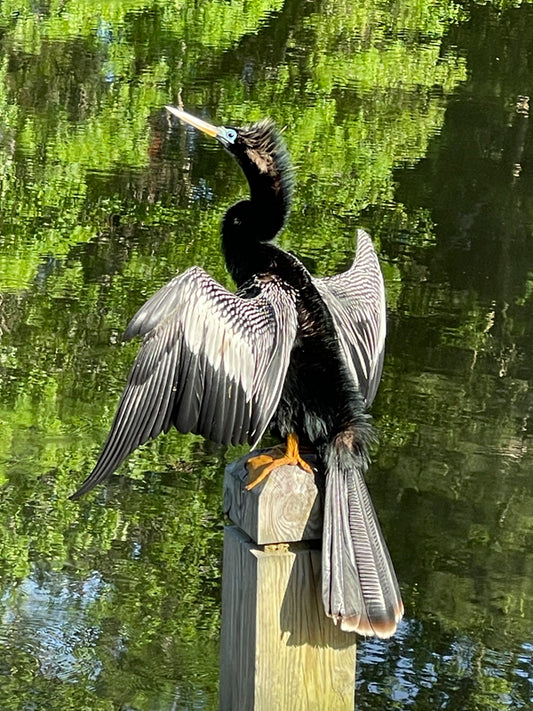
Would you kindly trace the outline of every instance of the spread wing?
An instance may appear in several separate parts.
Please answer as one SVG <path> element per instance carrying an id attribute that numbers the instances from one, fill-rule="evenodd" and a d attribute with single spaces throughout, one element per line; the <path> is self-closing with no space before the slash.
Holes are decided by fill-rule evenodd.
<path id="1" fill-rule="evenodd" d="M 386 330 L 386 306 L 384 282 L 376 253 L 369 235 L 364 230 L 358 230 L 356 255 L 351 268 L 343 273 L 330 277 L 313 280 L 319 292 L 332 314 L 347 364 L 368 406 L 372 403 L 378 388 L 382 370 Z"/>
<path id="2" fill-rule="evenodd" d="M 288 287 L 278 278 L 256 283 L 237 294 L 230 293 L 199 267 L 193 267 L 175 278 L 149 299 L 133 318 L 126 331 L 126 340 L 140 334 L 144 339 L 131 371 L 106 443 L 93 470 L 72 498 L 76 498 L 109 476 L 127 456 L 143 443 L 174 426 L 182 432 L 198 433 L 215 442 L 224 444 L 257 443 L 268 425 L 279 401 L 297 328 L 297 315 L 294 298 Z"/>

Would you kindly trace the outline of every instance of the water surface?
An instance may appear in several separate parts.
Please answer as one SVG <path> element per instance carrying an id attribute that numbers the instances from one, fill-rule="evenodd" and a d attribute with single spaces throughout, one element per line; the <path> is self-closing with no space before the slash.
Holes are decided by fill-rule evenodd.
<path id="1" fill-rule="evenodd" d="M 66 498 L 90 471 L 104 439 L 137 346 L 121 344 L 121 331 L 140 304 L 178 271 L 197 263 L 230 287 L 218 245 L 220 216 L 247 191 L 239 170 L 215 143 L 187 129 L 171 129 L 162 106 L 177 101 L 214 122 L 239 124 L 269 115 L 282 126 L 298 172 L 293 214 L 280 240 L 320 276 L 336 272 L 351 262 L 357 226 L 374 235 L 388 286 L 389 332 L 383 382 L 372 411 L 381 435 L 368 480 L 399 575 L 407 616 L 394 640 L 359 642 L 357 709 L 476 710 L 530 709 L 533 696 L 533 520 L 532 433 L 533 331 L 532 146 L 528 127 L 533 57 L 533 13 L 529 4 L 428 2 L 209 1 L 11 2 L 0 2 L 0 663 L 1 711 L 217 709 L 220 610 L 221 486 L 224 465 L 239 454 L 174 432 L 135 453 L 108 484 L 76 504 Z"/>

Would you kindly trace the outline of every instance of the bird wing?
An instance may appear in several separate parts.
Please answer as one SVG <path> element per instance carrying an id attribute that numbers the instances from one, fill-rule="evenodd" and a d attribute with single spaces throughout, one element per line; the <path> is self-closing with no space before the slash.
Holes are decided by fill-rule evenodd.
<path id="1" fill-rule="evenodd" d="M 201 434 L 212 441 L 224 444 L 257 443 L 268 425 L 279 401 L 297 328 L 297 315 L 293 292 L 277 277 L 257 283 L 237 294 L 230 293 L 199 267 L 193 267 L 175 278 L 149 299 L 133 318 L 125 333 L 126 340 L 140 334 L 144 339 L 131 371 L 106 443 L 92 472 L 72 498 L 77 498 L 110 475 L 127 456 L 141 444 L 168 430 L 173 423 L 179 431 Z"/>
<path id="2" fill-rule="evenodd" d="M 346 272 L 330 277 L 313 280 L 320 294 L 331 312 L 348 367 L 364 398 L 367 406 L 371 404 L 376 394 L 381 376 L 383 362 L 386 330 L 386 307 L 384 281 L 376 253 L 369 235 L 364 230 L 358 230 L 356 255 L 352 266 Z"/>

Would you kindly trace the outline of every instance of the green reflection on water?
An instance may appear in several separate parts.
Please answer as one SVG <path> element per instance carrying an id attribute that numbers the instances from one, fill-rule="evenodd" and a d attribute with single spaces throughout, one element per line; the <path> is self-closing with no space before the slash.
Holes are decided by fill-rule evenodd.
<path id="1" fill-rule="evenodd" d="M 383 437 L 369 480 L 404 590 L 410 621 L 392 643 L 362 643 L 359 709 L 456 709 L 461 709 L 527 708 L 532 671 L 525 642 L 531 638 L 533 501 L 529 447 L 531 308 L 531 190 L 527 169 L 517 180 L 511 166 L 529 161 L 529 142 L 515 110 L 517 94 L 527 94 L 533 24 L 529 8 L 459 6 L 451 2 L 187 2 L 121 0 L 105 2 L 0 3 L 0 533 L 1 625 L 0 689 L 3 708 L 76 709 L 217 708 L 222 469 L 236 451 L 222 452 L 192 436 L 169 435 L 135 453 L 108 485 L 78 505 L 66 499 L 90 470 L 104 438 L 137 346 L 120 344 L 120 333 L 138 306 L 177 271 L 198 263 L 229 287 L 218 245 L 218 226 L 224 209 L 246 191 L 241 174 L 219 148 L 183 129 L 171 132 L 161 107 L 178 99 L 216 122 L 244 123 L 269 114 L 283 127 L 298 171 L 294 211 L 280 241 L 300 254 L 317 274 L 331 273 L 350 262 L 356 226 L 371 228 L 381 252 L 391 306 L 387 363 L 374 414 Z"/>

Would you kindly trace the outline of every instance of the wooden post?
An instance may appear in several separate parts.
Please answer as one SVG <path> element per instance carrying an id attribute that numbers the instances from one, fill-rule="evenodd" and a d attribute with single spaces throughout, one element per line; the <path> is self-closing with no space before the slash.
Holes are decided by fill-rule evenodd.
<path id="1" fill-rule="evenodd" d="M 224 510 L 236 526 L 226 526 L 224 541 L 222 600 L 220 711 L 354 711 L 356 635 L 342 632 L 324 612 L 321 597 L 321 549 L 322 508 L 320 497 L 312 476 L 296 466 L 279 467 L 254 489 L 246 492 L 246 457 L 227 466 L 224 484 Z"/>

